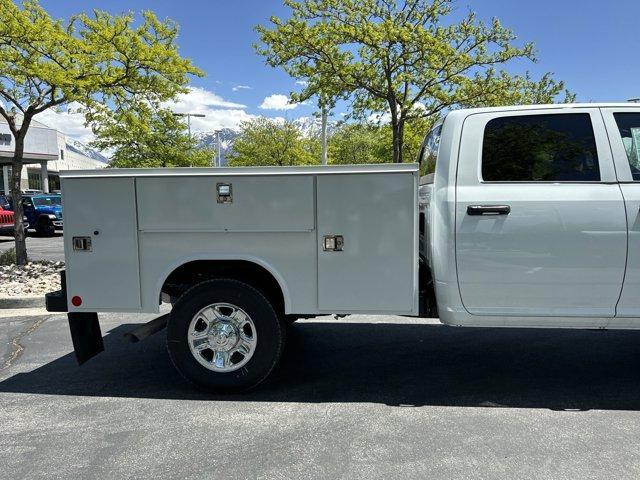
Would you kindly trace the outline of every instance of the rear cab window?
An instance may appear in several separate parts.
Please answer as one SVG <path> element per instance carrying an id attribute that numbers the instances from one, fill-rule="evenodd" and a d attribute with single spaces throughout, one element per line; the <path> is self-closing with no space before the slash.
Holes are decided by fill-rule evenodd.
<path id="1" fill-rule="evenodd" d="M 597 182 L 601 180 L 597 147 L 590 115 L 586 113 L 564 113 L 562 114 L 538 114 L 500 117 L 490 120 L 485 126 L 482 148 L 482 181 L 487 182 Z"/>

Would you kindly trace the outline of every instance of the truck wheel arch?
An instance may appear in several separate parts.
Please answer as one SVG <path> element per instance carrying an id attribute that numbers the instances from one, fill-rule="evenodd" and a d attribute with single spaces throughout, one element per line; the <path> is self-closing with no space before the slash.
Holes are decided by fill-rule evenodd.
<path id="1" fill-rule="evenodd" d="M 215 256 L 192 256 L 175 261 L 164 271 L 159 280 L 156 289 L 158 298 L 163 293 L 171 293 L 172 286 L 186 279 L 188 284 L 193 285 L 210 278 L 230 278 L 246 282 L 270 296 L 276 305 L 282 307 L 282 313 L 290 312 L 291 306 L 289 291 L 282 275 L 269 263 L 259 258 L 250 256 Z"/>

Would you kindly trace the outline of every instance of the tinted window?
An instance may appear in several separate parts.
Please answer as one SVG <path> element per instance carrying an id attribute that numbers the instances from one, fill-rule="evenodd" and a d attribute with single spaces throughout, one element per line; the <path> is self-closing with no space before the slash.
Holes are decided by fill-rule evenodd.
<path id="1" fill-rule="evenodd" d="M 600 177 L 596 145 L 592 125 L 589 114 L 576 113 L 572 114 L 533 115 L 498 118 L 489 121 L 485 129 L 482 153 L 482 176 L 484 181 L 599 181 Z"/>
<path id="2" fill-rule="evenodd" d="M 634 180 L 640 181 L 640 113 L 618 113 L 614 115 L 626 152 L 632 175 Z"/>
<path id="3" fill-rule="evenodd" d="M 33 203 L 37 206 L 46 206 L 57 205 L 61 204 L 61 197 L 59 196 L 42 196 L 40 197 L 33 197 Z"/>

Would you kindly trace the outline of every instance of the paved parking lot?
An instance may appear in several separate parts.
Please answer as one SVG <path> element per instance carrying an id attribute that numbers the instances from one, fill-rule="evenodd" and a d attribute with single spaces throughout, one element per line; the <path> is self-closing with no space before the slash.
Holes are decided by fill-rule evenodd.
<path id="1" fill-rule="evenodd" d="M 217 396 L 195 392 L 174 372 L 164 349 L 164 331 L 139 344 L 124 343 L 122 334 L 150 317 L 116 314 L 101 316 L 107 351 L 81 367 L 75 365 L 64 315 L 19 317 L 0 319 L 0 339 L 4 349 L 0 377 L 0 477 L 7 478 L 297 478 L 445 478 L 554 478 L 640 478 L 640 332 L 456 329 L 400 317 L 354 317 L 338 322 L 325 318 L 302 321 L 291 328 L 284 358 L 273 378 L 256 391 L 245 395 Z"/>
<path id="2" fill-rule="evenodd" d="M 35 233 L 30 231 L 27 240 L 27 250 L 29 258 L 35 260 L 64 261 L 63 240 L 63 235 L 61 231 L 57 231 L 54 237 L 38 237 Z M 7 236 L 0 236 L 0 252 L 14 247 L 14 238 Z"/>

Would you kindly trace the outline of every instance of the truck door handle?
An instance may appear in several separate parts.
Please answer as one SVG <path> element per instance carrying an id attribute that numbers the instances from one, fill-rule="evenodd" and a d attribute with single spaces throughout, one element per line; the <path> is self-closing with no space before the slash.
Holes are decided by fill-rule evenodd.
<path id="1" fill-rule="evenodd" d="M 506 215 L 510 213 L 510 205 L 467 205 L 467 214 L 471 216 L 492 215 Z"/>

